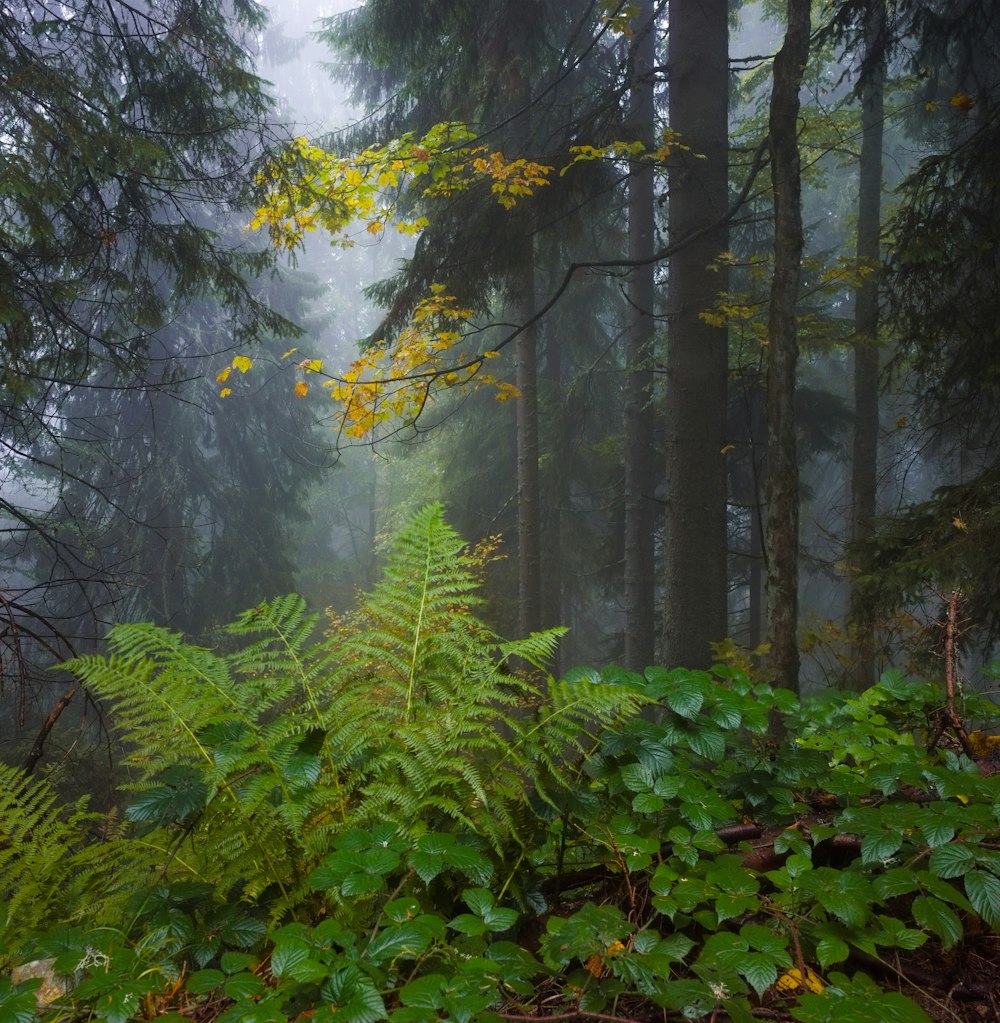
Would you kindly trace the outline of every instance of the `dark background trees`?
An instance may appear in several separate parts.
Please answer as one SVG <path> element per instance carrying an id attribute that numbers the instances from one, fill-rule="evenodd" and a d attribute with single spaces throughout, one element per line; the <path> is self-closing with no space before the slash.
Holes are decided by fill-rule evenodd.
<path id="1" fill-rule="evenodd" d="M 394 2 L 375 0 L 322 23 L 323 48 L 337 81 L 310 73 L 309 97 L 349 84 L 361 118 L 313 132 L 341 153 L 452 119 L 469 123 L 486 149 L 553 165 L 551 183 L 503 209 L 485 178 L 452 195 L 428 197 L 416 186 L 395 197 L 399 209 L 426 214 L 430 223 L 411 247 L 372 235 L 351 259 L 310 244 L 294 274 L 241 229 L 258 199 L 254 168 L 288 133 L 271 110 L 293 111 L 292 96 L 271 97 L 250 54 L 278 56 L 299 76 L 311 11 L 271 31 L 254 4 L 124 8 L 105 0 L 55 19 L 28 4 L 4 15 L 5 137 L 3 420 L 7 671 L 23 671 L 32 642 L 50 660 L 97 638 L 114 617 L 150 617 L 200 635 L 264 593 L 304 586 L 317 601 L 349 601 L 355 579 L 372 579 L 382 534 L 427 498 L 446 497 L 465 536 L 503 535 L 506 557 L 487 565 L 491 613 L 504 631 L 570 624 L 565 657 L 708 666 L 728 635 L 755 647 L 771 614 L 771 665 L 788 686 L 821 681 L 816 662 L 796 668 L 797 644 L 826 637 L 825 681 L 867 679 L 893 656 L 887 623 L 959 585 L 989 638 L 1000 602 L 984 551 L 995 549 L 994 343 L 996 19 L 989 5 L 838 3 L 792 61 L 783 120 L 769 122 L 775 53 L 787 26 L 732 22 L 725 4 L 430 3 L 403 21 Z M 442 282 L 473 310 L 467 336 L 521 392 L 505 406 L 483 393 L 442 392 L 419 421 L 363 439 L 364 452 L 328 451 L 321 392 L 293 397 L 288 347 L 341 367 L 356 339 L 371 347 L 396 336 L 430 286 Z M 237 350 L 258 362 L 240 393 L 221 400 L 214 376 Z M 795 160 L 803 162 L 801 251 L 785 201 Z M 613 145 L 598 158 L 573 161 L 574 147 Z M 911 459 L 906 485 L 890 483 L 901 455 Z M 372 308 L 359 312 L 360 263 Z M 330 493 L 314 486 L 336 460 Z M 843 411 L 854 405 L 854 449 Z"/>

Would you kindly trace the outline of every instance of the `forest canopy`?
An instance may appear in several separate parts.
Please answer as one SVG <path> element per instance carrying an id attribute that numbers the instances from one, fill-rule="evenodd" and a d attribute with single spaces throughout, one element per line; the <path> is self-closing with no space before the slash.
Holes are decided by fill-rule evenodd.
<path id="1" fill-rule="evenodd" d="M 78 0 L 0 8 L 0 347 L 1 766 L 0 1017 L 129 1020 L 434 1022 L 980 1020 L 996 1012 L 1000 818 L 995 649 L 1000 623 L 996 448 L 999 14 L 989 0 L 586 1 L 366 2 L 315 12 L 296 3 Z"/>

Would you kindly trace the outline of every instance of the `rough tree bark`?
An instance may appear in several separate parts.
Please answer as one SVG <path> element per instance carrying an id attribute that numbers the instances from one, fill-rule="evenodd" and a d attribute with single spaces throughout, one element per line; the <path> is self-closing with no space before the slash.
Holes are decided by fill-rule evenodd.
<path id="1" fill-rule="evenodd" d="M 669 184 L 669 236 L 672 245 L 700 231 L 670 259 L 666 399 L 667 486 L 665 553 L 665 652 L 667 664 L 706 668 L 712 660 L 710 644 L 727 635 L 727 530 L 725 446 L 728 354 L 726 329 L 707 324 L 699 314 L 715 305 L 719 293 L 729 286 L 724 268 L 714 271 L 708 268 L 728 247 L 728 228 L 725 218 L 728 202 L 728 0 L 671 0 L 669 7 L 669 125 L 692 150 L 671 169 Z"/>
<path id="2" fill-rule="evenodd" d="M 638 672 L 654 662 L 655 632 L 655 436 L 654 410 L 652 406 L 654 308 L 654 266 L 651 259 L 655 243 L 654 171 L 649 161 L 637 161 L 632 165 L 628 194 L 628 259 L 648 262 L 631 270 L 626 291 L 627 306 L 624 344 L 626 372 L 624 439 L 625 534 L 624 538 L 625 666 Z M 632 57 L 630 109 L 627 128 L 629 136 L 652 148 L 654 140 L 654 77 L 656 28 L 654 0 L 640 0 L 636 17 L 635 43 Z"/>
<path id="3" fill-rule="evenodd" d="M 885 0 L 873 0 L 866 26 L 866 47 L 871 58 L 862 92 L 862 142 L 859 166 L 858 230 L 856 255 L 860 264 L 871 269 L 856 292 L 854 319 L 855 334 L 853 348 L 854 421 L 852 467 L 851 541 L 856 544 L 870 538 L 874 532 L 879 416 L 878 388 L 879 384 L 878 307 L 881 220 L 882 157 L 884 112 L 884 74 L 883 39 L 886 29 Z M 851 587 L 851 619 L 854 631 L 852 658 L 853 682 L 861 690 L 876 682 L 875 629 L 860 608 L 856 586 Z"/>
<path id="4" fill-rule="evenodd" d="M 798 350 L 796 314 L 803 243 L 801 208 L 800 158 L 797 137 L 800 87 L 809 52 L 810 22 L 810 0 L 787 0 L 787 34 L 774 62 L 769 124 L 774 212 L 774 267 L 769 309 L 767 364 L 768 464 L 767 486 L 768 628 L 771 662 L 779 685 L 798 691 L 800 662 L 797 638 L 798 606 L 799 482 L 795 408 L 796 368 Z"/>
<path id="5" fill-rule="evenodd" d="M 519 634 L 523 636 L 541 629 L 541 557 L 538 395 L 537 374 L 537 331 L 533 322 L 517 337 L 515 357 L 515 382 L 520 394 L 516 404 L 518 523 L 519 612 Z M 525 258 L 517 275 L 515 304 L 517 320 L 522 323 L 530 323 L 535 313 L 534 268 L 530 238 L 525 244 Z"/>

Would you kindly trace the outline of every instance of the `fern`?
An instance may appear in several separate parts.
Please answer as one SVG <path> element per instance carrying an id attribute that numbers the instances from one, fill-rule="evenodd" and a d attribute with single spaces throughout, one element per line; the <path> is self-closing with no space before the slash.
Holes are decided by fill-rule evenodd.
<path id="1" fill-rule="evenodd" d="M 388 821 L 407 834 L 458 827 L 477 833 L 501 853 L 510 842 L 522 842 L 532 822 L 528 794 L 551 800 L 555 791 L 575 784 L 578 763 L 598 731 L 635 710 L 635 690 L 585 678 L 540 686 L 508 666 L 526 663 L 538 676 L 562 633 L 555 629 L 512 642 L 502 641 L 472 613 L 480 602 L 476 564 L 436 504 L 414 515 L 390 549 L 382 579 L 347 622 L 321 636 L 301 597 L 283 596 L 247 611 L 227 631 L 243 645 L 225 656 L 187 643 L 174 633 L 149 625 L 120 626 L 112 631 L 108 656 L 78 658 L 67 665 L 91 691 L 111 703 L 135 773 L 128 817 L 146 830 L 146 846 L 160 851 L 160 869 L 165 876 L 208 881 L 220 892 L 237 887 L 252 901 L 266 892 L 275 917 L 293 912 L 308 895 L 307 875 L 346 830 Z"/>
<path id="2" fill-rule="evenodd" d="M 0 967 L 14 963 L 23 943 L 57 918 L 67 920 L 86 917 L 91 924 L 110 919 L 126 897 L 128 889 L 139 881 L 149 869 L 151 858 L 122 838 L 114 823 L 87 811 L 85 798 L 65 809 L 58 807 L 56 791 L 44 781 L 27 777 L 14 767 L 0 764 L 0 903 L 4 907 L 0 924 Z"/>

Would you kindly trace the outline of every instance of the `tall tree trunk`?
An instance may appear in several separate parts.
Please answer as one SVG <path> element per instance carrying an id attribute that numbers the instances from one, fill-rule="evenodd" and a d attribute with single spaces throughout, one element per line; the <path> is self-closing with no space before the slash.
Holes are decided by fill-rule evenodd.
<path id="1" fill-rule="evenodd" d="M 531 324 L 517 337 L 515 357 L 515 382 L 520 394 L 516 404 L 517 491 L 518 497 L 519 630 L 521 635 L 541 629 L 541 605 L 539 435 L 537 369 L 537 333 L 535 324 Z M 516 278 L 515 306 L 518 323 L 529 323 L 535 312 L 534 264 L 530 237 L 525 243 L 525 257 Z"/>
<path id="2" fill-rule="evenodd" d="M 668 490 L 665 561 L 665 649 L 667 664 L 704 667 L 712 661 L 710 643 L 723 639 L 728 632 L 726 467 L 725 461 L 728 354 L 726 329 L 707 324 L 699 314 L 715 305 L 718 294 L 729 286 L 724 267 L 715 272 L 708 268 L 728 247 L 728 228 L 724 220 L 728 202 L 728 0 L 671 0 L 669 8 L 669 125 L 692 151 L 671 170 L 669 185 L 669 232 L 671 245 L 693 236 L 669 261 L 666 433 Z"/>
<path id="3" fill-rule="evenodd" d="M 563 603 L 563 510 L 569 504 L 565 460 L 559 454 L 568 449 L 568 432 L 572 428 L 568 422 L 562 390 L 562 352 L 557 328 L 553 327 L 544 334 L 544 369 L 540 379 L 541 395 L 541 418 L 547 425 L 544 463 L 546 470 L 541 481 L 542 503 L 541 562 L 546 567 L 541 579 L 541 620 L 544 627 L 566 625 Z M 549 670 L 557 677 L 561 674 L 561 648 L 557 649 Z"/>
<path id="4" fill-rule="evenodd" d="M 798 351 L 796 314 L 803 243 L 801 208 L 800 160 L 797 137 L 800 86 L 809 54 L 810 0 L 787 0 L 788 25 L 784 43 L 775 58 L 769 122 L 774 209 L 774 271 L 770 299 L 767 360 L 768 463 L 767 489 L 768 605 L 768 627 L 772 665 L 779 684 L 798 692 L 800 662 L 797 638 L 798 613 L 799 483 L 795 407 L 796 369 Z"/>
<path id="5" fill-rule="evenodd" d="M 654 307 L 654 267 L 651 260 L 655 242 L 654 172 L 649 161 L 636 161 L 631 168 L 628 196 L 628 253 L 630 260 L 647 260 L 647 264 L 633 268 L 628 283 L 625 340 L 626 391 L 623 428 L 625 507 L 624 568 L 625 616 L 625 666 L 637 672 L 653 663 L 655 642 L 655 499 L 655 426 L 652 406 Z M 651 149 L 654 141 L 654 79 L 656 26 L 653 0 L 639 0 L 633 56 L 628 135 Z"/>
<path id="6" fill-rule="evenodd" d="M 880 249 L 884 87 L 883 39 L 886 28 L 885 0 L 872 0 L 866 30 L 866 45 L 869 55 L 874 54 L 862 92 L 862 143 L 859 167 L 859 184 L 857 257 L 860 264 L 871 269 L 856 292 L 854 320 L 854 422 L 852 471 L 851 542 L 857 544 L 870 538 L 874 531 L 879 415 L 878 389 L 879 383 L 878 308 Z M 856 585 L 851 586 L 851 619 L 854 631 L 852 658 L 854 684 L 865 689 L 876 681 L 875 629 L 860 609 Z"/>

